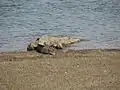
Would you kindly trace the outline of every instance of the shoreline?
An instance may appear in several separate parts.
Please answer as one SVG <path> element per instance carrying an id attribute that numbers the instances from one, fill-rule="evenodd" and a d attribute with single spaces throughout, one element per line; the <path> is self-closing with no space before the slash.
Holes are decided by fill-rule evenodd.
<path id="1" fill-rule="evenodd" d="M 96 51 L 100 50 L 107 51 L 120 51 L 120 48 L 98 48 L 94 49 L 92 48 L 88 49 L 82 48 L 84 49 L 77 49 L 79 50 L 75 49 L 69 49 L 69 47 L 64 49 L 59 49 L 58 52 L 61 51 L 65 52 L 76 51 L 74 52 L 79 51 Z M 16 50 L 14 51 L 1 51 L 0 53 L 15 53 L 28 52 L 37 52 L 33 50 L 34 51 L 21 50 Z M 40 54 L 41 54 L 41 53 L 40 52 Z"/>
<path id="2" fill-rule="evenodd" d="M 99 49 L 94 49 L 90 50 L 69 50 L 66 52 L 59 51 L 56 55 L 50 55 L 37 53 L 36 51 L 26 52 L 22 51 L 18 52 L 4 52 L 0 53 L 0 90 L 34 90 L 32 89 L 39 90 L 92 90 L 96 89 L 105 90 L 115 90 L 120 88 L 120 77 L 120 70 L 119 72 L 120 64 L 120 49 L 111 49 L 107 50 Z"/>

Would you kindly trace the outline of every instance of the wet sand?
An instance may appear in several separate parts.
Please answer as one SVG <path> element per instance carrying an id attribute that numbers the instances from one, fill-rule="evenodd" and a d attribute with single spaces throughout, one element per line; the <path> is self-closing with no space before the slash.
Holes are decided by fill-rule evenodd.
<path id="1" fill-rule="evenodd" d="M 70 50 L 66 52 L 59 51 L 56 55 L 46 55 L 35 52 L 34 51 L 30 52 L 12 52 L 0 53 L 0 90 L 119 90 L 120 86 L 120 50 L 116 50 L 112 49 L 114 50 L 84 50 L 78 51 Z"/>

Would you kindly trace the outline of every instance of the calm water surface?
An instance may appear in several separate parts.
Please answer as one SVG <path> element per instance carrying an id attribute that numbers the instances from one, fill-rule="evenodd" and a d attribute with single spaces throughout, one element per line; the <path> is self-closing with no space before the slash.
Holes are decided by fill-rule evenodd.
<path id="1" fill-rule="evenodd" d="M 89 48 L 120 48 L 120 0 L 0 0 L 0 52 L 9 51 L 19 50 L 23 51 L 26 50 L 26 47 L 28 43 L 36 39 L 38 36 L 47 34 L 48 35 L 65 35 L 72 36 L 81 37 L 91 40 L 75 44 L 72 48 L 76 49 Z"/>

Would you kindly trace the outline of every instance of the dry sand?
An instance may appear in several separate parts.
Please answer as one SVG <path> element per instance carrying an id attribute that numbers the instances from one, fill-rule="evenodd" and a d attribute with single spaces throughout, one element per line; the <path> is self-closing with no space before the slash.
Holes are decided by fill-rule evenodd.
<path id="1" fill-rule="evenodd" d="M 33 51 L 31 52 L 14 52 L 0 53 L 0 90 L 120 90 L 120 51 L 118 50 L 85 50 L 83 51 L 69 51 L 65 53 L 61 52 L 59 52 L 55 55 L 51 56 L 52 55 L 44 55 Z"/>

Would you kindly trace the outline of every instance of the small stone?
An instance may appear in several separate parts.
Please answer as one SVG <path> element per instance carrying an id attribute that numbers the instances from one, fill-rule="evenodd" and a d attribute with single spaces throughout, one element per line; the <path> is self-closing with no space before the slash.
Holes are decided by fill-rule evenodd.
<path id="1" fill-rule="evenodd" d="M 68 72 L 65 72 L 66 75 Z"/>
<path id="2" fill-rule="evenodd" d="M 105 74 L 107 71 L 108 70 L 104 70 Z"/>
<path id="3" fill-rule="evenodd" d="M 76 66 L 79 67 L 79 65 Z"/>

